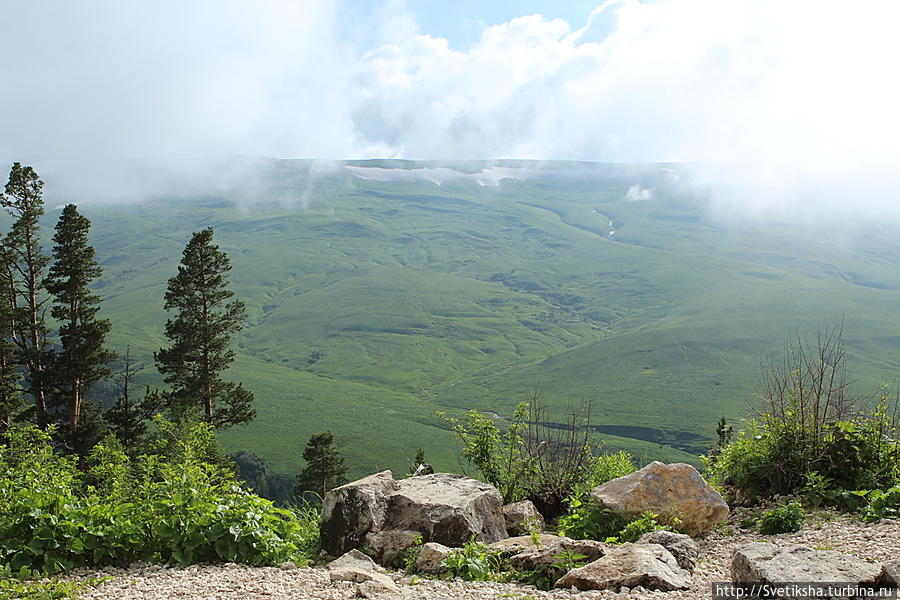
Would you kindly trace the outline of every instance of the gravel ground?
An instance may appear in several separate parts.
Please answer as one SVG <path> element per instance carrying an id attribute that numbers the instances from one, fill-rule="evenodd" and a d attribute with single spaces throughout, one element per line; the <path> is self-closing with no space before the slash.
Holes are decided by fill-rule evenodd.
<path id="1" fill-rule="evenodd" d="M 729 580 L 729 564 L 734 546 L 751 541 L 768 541 L 781 546 L 800 544 L 813 548 L 841 551 L 867 560 L 882 562 L 900 557 L 900 521 L 894 520 L 868 525 L 844 516 L 834 518 L 821 516 L 798 533 L 764 536 L 732 528 L 733 534 L 716 533 L 701 541 L 702 552 L 694 577 L 694 588 L 688 591 L 664 593 L 637 589 L 626 593 L 602 592 L 572 592 L 565 590 L 543 592 L 522 585 L 450 580 L 434 580 L 394 576 L 402 592 L 401 600 L 478 600 L 485 599 L 528 600 L 569 598 L 592 599 L 658 598 L 663 599 L 710 598 L 710 582 Z M 169 568 L 154 566 L 134 566 L 128 569 L 113 569 L 76 573 L 77 578 L 108 576 L 112 579 L 81 593 L 81 600 L 105 600 L 190 598 L 194 600 L 257 599 L 346 600 L 357 596 L 357 584 L 346 582 L 330 583 L 327 571 L 321 568 L 254 568 L 241 565 L 227 564 Z"/>

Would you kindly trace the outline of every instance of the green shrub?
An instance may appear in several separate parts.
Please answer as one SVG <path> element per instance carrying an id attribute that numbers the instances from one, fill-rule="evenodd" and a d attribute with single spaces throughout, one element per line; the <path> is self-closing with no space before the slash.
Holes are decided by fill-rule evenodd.
<path id="1" fill-rule="evenodd" d="M 475 541 L 474 537 L 462 547 L 453 550 L 442 560 L 442 566 L 448 570 L 448 575 L 472 581 L 494 581 L 502 579 L 502 575 L 504 566 L 501 552 L 490 548 L 486 544 Z"/>
<path id="2" fill-rule="evenodd" d="M 541 590 L 551 590 L 559 578 L 570 570 L 584 566 L 587 555 L 577 554 L 571 550 L 565 550 L 554 556 L 552 564 L 542 564 L 531 570 L 513 574 L 515 581 L 532 585 Z"/>
<path id="3" fill-rule="evenodd" d="M 12 571 L 52 574 L 78 567 L 127 563 L 137 560 L 180 563 L 227 561 L 261 565 L 291 560 L 302 563 L 319 536 L 311 512 L 302 518 L 242 489 L 222 466 L 204 462 L 209 432 L 205 425 L 185 428 L 186 436 L 170 444 L 171 457 L 144 454 L 132 460 L 110 438 L 97 445 L 88 460 L 88 468 L 83 482 L 71 458 L 53 454 L 50 433 L 30 426 L 12 428 L 5 433 L 6 446 L 0 446 L 0 505 L 6 507 L 0 513 L 0 563 Z"/>
<path id="4" fill-rule="evenodd" d="M 586 499 L 570 498 L 568 502 L 568 512 L 560 517 L 558 521 L 559 534 L 576 539 L 590 539 L 602 541 L 617 535 L 628 524 L 623 518 L 600 506 L 588 496 Z"/>
<path id="5" fill-rule="evenodd" d="M 520 403 L 514 411 L 511 420 L 505 432 L 499 429 L 492 418 L 474 410 L 468 411 L 462 421 L 448 416 L 440 411 L 437 415 L 446 422 L 462 443 L 462 457 L 477 467 L 481 472 L 485 481 L 496 487 L 501 493 L 504 503 L 514 502 L 523 498 L 525 493 L 524 483 L 527 472 L 534 468 L 525 446 L 524 432 L 527 427 L 528 403 Z"/>
<path id="6" fill-rule="evenodd" d="M 564 500 L 572 495 L 577 486 L 592 479 L 592 466 L 598 469 L 597 477 L 603 477 L 603 469 L 613 467 L 603 463 L 593 464 L 593 449 L 589 442 L 590 434 L 590 403 L 584 403 L 570 412 L 564 426 L 556 426 L 548 408 L 540 403 L 538 396 L 534 395 L 530 400 L 517 406 L 505 430 L 500 429 L 493 418 L 473 410 L 466 413 L 462 420 L 452 418 L 443 413 L 437 413 L 450 427 L 462 443 L 462 457 L 477 467 L 487 482 L 497 487 L 506 503 L 524 499 L 531 500 L 546 519 L 561 514 Z"/>
<path id="7" fill-rule="evenodd" d="M 882 389 L 875 407 L 867 410 L 865 398 L 852 394 L 847 373 L 847 355 L 841 340 L 842 328 L 820 331 L 814 345 L 799 336 L 781 360 L 768 360 L 761 373 L 758 397 L 760 404 L 759 418 L 755 420 L 731 442 L 720 434 L 720 445 L 705 459 L 709 481 L 737 500 L 741 501 L 802 492 L 813 505 L 836 502 L 834 494 L 841 490 L 884 489 L 900 484 L 900 444 L 895 412 L 889 409 L 890 401 L 886 390 Z"/>
<path id="8" fill-rule="evenodd" d="M 873 490 L 865 495 L 867 503 L 863 510 L 863 519 L 867 522 L 873 522 L 883 519 L 900 519 L 900 484 L 884 491 L 878 490 Z"/>
<path id="9" fill-rule="evenodd" d="M 642 514 L 639 518 L 631 521 L 617 534 L 617 541 L 621 543 L 631 542 L 635 542 L 644 534 L 665 529 L 666 527 L 657 522 L 659 515 L 648 511 Z"/>
<path id="10" fill-rule="evenodd" d="M 612 454 L 601 454 L 593 458 L 590 464 L 588 474 L 574 486 L 572 496 L 581 499 L 586 498 L 593 489 L 613 479 L 627 475 L 635 470 L 632 456 L 623 450 Z"/>
<path id="11" fill-rule="evenodd" d="M 791 500 L 791 502 L 779 504 L 776 508 L 766 512 L 759 518 L 758 522 L 760 533 L 766 535 L 793 532 L 799 531 L 805 519 L 805 513 L 800 503 Z"/>

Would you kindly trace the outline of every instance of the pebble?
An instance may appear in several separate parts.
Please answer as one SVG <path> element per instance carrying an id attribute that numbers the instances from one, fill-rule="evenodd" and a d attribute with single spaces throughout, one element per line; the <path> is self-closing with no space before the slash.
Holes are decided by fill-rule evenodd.
<path id="1" fill-rule="evenodd" d="M 136 563 L 127 569 L 80 570 L 72 573 L 73 580 L 107 576 L 112 578 L 93 588 L 87 588 L 79 594 L 80 600 L 112 600 L 189 598 L 193 600 L 349 600 L 360 596 L 402 600 L 542 600 L 570 598 L 574 600 L 618 600 L 653 597 L 663 600 L 709 599 L 711 582 L 730 580 L 729 566 L 733 549 L 738 545 L 753 541 L 766 541 L 782 546 L 801 544 L 811 548 L 838 550 L 867 560 L 882 562 L 896 558 L 900 551 L 900 520 L 885 520 L 870 526 L 845 515 L 837 515 L 795 533 L 765 536 L 739 529 L 733 518 L 730 536 L 717 532 L 700 541 L 701 551 L 691 590 L 664 593 L 647 591 L 637 587 L 631 590 L 576 592 L 568 590 L 536 591 L 534 587 L 505 583 L 396 577 L 401 594 L 386 594 L 367 589 L 361 590 L 351 582 L 331 582 L 324 568 L 299 568 L 288 563 L 273 567 L 252 567 L 234 564 L 214 565 L 195 565 L 186 569 Z"/>

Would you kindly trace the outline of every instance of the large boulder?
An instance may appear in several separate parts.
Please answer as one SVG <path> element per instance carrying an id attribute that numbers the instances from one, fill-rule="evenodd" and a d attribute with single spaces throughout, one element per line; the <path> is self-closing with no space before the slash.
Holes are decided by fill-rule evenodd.
<path id="1" fill-rule="evenodd" d="M 870 584 L 876 582 L 882 571 L 882 565 L 867 562 L 841 552 L 813 550 L 803 546 L 779 547 L 771 543 L 753 542 L 735 548 L 730 567 L 732 583 L 823 583 L 836 582 Z"/>
<path id="2" fill-rule="evenodd" d="M 453 547 L 464 545 L 473 535 L 478 542 L 491 543 L 507 537 L 500 493 L 490 485 L 460 475 L 441 473 L 395 480 L 390 471 L 385 471 L 328 491 L 324 500 L 320 538 L 323 549 L 330 554 L 339 555 L 353 548 L 368 546 L 372 548 L 377 559 L 382 560 L 413 545 L 417 533 L 426 542 L 432 541 Z"/>
<path id="3" fill-rule="evenodd" d="M 591 495 L 602 506 L 627 519 L 632 519 L 647 511 L 657 514 L 662 522 L 670 522 L 675 517 L 681 520 L 683 526 L 692 536 L 701 535 L 709 531 L 728 516 L 729 508 L 724 500 L 703 478 L 693 466 L 683 463 L 666 464 L 654 461 L 643 468 L 628 475 L 609 481 L 592 490 Z"/>
<path id="4" fill-rule="evenodd" d="M 511 536 L 517 536 L 529 534 L 533 531 L 540 533 L 545 530 L 545 522 L 543 517 L 530 500 L 523 500 L 503 507 L 507 533 Z"/>
<path id="5" fill-rule="evenodd" d="M 582 567 L 571 570 L 556 582 L 556 588 L 569 588 L 574 587 L 580 590 L 619 590 L 623 588 L 634 588 L 640 586 L 649 590 L 671 591 L 689 589 L 692 584 L 691 574 L 679 566 L 674 556 L 662 546 L 657 544 L 642 545 L 627 543 L 608 550 L 604 556 Z"/>
<path id="6" fill-rule="evenodd" d="M 366 534 L 373 531 L 380 531 L 387 515 L 387 498 L 398 488 L 398 482 L 394 480 L 391 471 L 387 470 L 333 489 L 326 494 L 320 520 L 320 540 L 322 548 L 331 555 L 338 556 L 363 545 Z"/>

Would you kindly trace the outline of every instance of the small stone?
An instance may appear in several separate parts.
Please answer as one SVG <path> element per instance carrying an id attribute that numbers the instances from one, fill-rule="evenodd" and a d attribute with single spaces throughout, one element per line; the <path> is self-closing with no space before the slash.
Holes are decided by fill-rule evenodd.
<path id="1" fill-rule="evenodd" d="M 289 570 L 294 570 L 297 568 L 296 564 L 292 561 L 288 561 L 279 564 L 278 567 L 282 570 L 288 571 Z"/>

